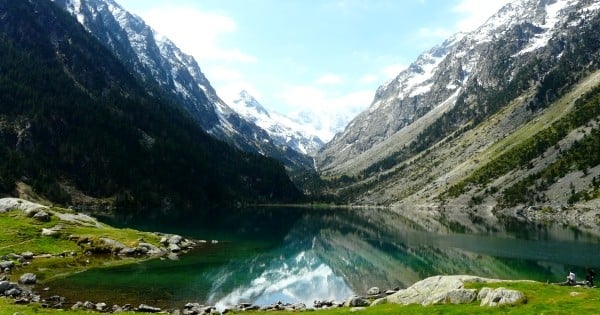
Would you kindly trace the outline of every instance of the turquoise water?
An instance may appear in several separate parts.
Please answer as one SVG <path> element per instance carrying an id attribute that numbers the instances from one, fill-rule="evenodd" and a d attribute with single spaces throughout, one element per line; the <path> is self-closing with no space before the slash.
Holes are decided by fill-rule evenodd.
<path id="1" fill-rule="evenodd" d="M 404 287 L 429 276 L 441 274 L 468 274 L 507 279 L 529 279 L 554 282 L 562 281 L 570 269 L 582 277 L 586 266 L 600 268 L 600 247 L 597 239 L 560 226 L 544 226 L 505 222 L 491 226 L 460 226 L 455 223 L 425 228 L 408 215 L 379 210 L 261 208 L 227 210 L 224 215 L 199 218 L 188 217 L 178 222 L 161 219 L 135 221 L 122 218 L 110 223 L 153 231 L 171 232 L 209 241 L 175 261 L 156 259 L 132 265 L 91 270 L 45 284 L 51 288 L 48 294 L 61 294 L 71 301 L 84 300 L 114 304 L 148 304 L 163 307 L 182 307 L 187 301 L 224 307 L 244 302 L 262 305 L 277 302 L 302 302 L 310 306 L 314 300 L 332 299 L 341 300 L 354 293 L 364 294 L 369 287 L 391 288 Z M 468 234 L 468 229 L 481 232 Z"/>

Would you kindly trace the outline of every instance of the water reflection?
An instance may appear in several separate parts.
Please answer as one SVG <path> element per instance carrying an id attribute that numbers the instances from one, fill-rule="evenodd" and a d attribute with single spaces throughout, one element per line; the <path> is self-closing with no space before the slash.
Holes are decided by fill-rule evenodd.
<path id="1" fill-rule="evenodd" d="M 440 274 L 468 274 L 509 279 L 533 279 L 543 281 L 562 281 L 568 269 L 573 268 L 581 274 L 586 266 L 600 267 L 600 255 L 596 239 L 559 226 L 540 226 L 511 222 L 491 226 L 473 225 L 442 220 L 446 224 L 436 224 L 434 233 L 409 215 L 382 210 L 304 209 L 274 209 L 228 211 L 224 218 L 214 218 L 204 224 L 191 226 L 186 231 L 180 223 L 176 232 L 194 237 L 227 239 L 231 241 L 201 248 L 177 261 L 151 261 L 132 266 L 89 271 L 49 284 L 54 288 L 60 288 L 60 294 L 77 296 L 84 289 L 106 300 L 124 303 L 136 303 L 145 302 L 165 307 L 180 307 L 187 302 L 194 301 L 223 307 L 245 302 L 261 305 L 270 304 L 278 301 L 311 305 L 314 300 L 331 299 L 340 300 L 354 293 L 363 294 L 371 285 L 386 288 L 405 287 L 428 276 Z M 116 288 L 126 287 L 129 296 Z M 164 231 L 168 226 L 150 228 Z M 468 230 L 481 231 L 474 235 Z M 463 233 L 456 233 L 457 227 Z"/>

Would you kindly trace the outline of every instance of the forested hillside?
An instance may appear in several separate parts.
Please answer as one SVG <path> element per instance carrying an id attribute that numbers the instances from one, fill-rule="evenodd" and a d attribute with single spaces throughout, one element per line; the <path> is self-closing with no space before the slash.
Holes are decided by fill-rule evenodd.
<path id="1" fill-rule="evenodd" d="M 188 115 L 152 86 L 144 86 L 105 48 L 92 37 L 71 16 L 48 0 L 18 1 L 0 0 L 0 194 L 14 194 L 16 183 L 23 182 L 53 202 L 67 205 L 72 202 L 73 191 L 96 198 L 107 198 L 122 208 L 142 207 L 147 209 L 206 208 L 243 202 L 273 202 L 298 200 L 300 194 L 287 176 L 281 163 L 258 155 L 241 152 L 205 134 Z"/>

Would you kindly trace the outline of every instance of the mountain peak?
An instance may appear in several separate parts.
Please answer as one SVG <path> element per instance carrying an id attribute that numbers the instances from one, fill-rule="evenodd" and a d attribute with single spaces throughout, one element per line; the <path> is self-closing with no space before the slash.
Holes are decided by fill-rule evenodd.
<path id="1" fill-rule="evenodd" d="M 255 109 L 259 114 L 264 115 L 268 117 L 270 117 L 268 110 L 265 109 L 249 92 L 245 90 L 241 90 L 239 93 L 237 100 L 233 100 L 233 103 L 237 105 L 242 105 L 246 107 Z"/>

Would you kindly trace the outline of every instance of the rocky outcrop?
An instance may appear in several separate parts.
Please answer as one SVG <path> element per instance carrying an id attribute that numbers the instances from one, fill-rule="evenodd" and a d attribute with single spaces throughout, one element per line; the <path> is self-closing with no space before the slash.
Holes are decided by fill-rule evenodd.
<path id="1" fill-rule="evenodd" d="M 49 207 L 42 205 L 25 200 L 17 198 L 2 198 L 0 201 L 0 213 L 7 212 L 13 210 L 18 210 L 22 211 L 32 217 L 40 211 L 43 210 L 47 210 Z"/>
<path id="2" fill-rule="evenodd" d="M 503 282 L 503 280 L 483 278 L 479 277 L 463 275 L 455 276 L 436 276 L 425 279 L 414 284 L 408 288 L 397 292 L 387 297 L 372 302 L 376 305 L 386 302 L 406 305 L 413 304 L 420 304 L 424 306 L 435 304 L 460 304 L 471 303 L 477 300 L 481 301 L 481 306 L 496 306 L 519 303 L 525 299 L 524 295 L 518 291 L 501 288 L 493 289 L 485 287 L 480 290 L 464 288 L 466 283 L 494 283 Z"/>

